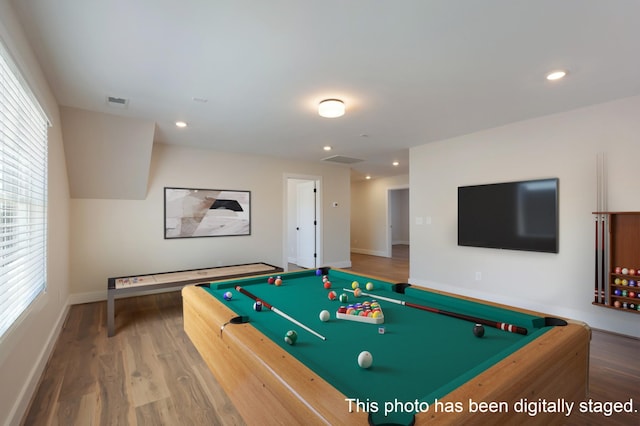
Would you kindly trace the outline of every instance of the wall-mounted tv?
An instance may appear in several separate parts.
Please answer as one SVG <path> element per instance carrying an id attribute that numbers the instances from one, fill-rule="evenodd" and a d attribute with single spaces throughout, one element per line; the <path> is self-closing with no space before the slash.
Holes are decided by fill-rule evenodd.
<path id="1" fill-rule="evenodd" d="M 558 253 L 559 182 L 557 178 L 467 186 L 458 187 L 458 245 L 529 251 Z"/>

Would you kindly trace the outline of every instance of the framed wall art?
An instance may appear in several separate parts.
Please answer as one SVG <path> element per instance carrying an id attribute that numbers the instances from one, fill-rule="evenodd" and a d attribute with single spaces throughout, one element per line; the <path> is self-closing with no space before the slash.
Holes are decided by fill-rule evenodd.
<path id="1" fill-rule="evenodd" d="M 164 239 L 227 236 L 242 236 L 251 234 L 251 191 L 223 190 L 164 187 Z"/>

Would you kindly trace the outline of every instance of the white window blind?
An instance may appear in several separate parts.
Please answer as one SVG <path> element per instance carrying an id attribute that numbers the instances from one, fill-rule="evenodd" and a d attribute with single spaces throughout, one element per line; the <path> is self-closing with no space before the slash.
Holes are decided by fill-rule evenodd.
<path id="1" fill-rule="evenodd" d="M 4 49 L 0 44 L 0 338 L 19 319 L 21 315 L 46 287 L 47 169 L 47 120 L 32 94 Z"/>

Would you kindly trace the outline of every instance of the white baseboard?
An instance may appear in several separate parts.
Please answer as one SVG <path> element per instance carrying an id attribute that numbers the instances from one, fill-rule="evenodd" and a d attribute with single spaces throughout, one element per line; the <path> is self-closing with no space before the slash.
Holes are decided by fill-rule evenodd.
<path id="1" fill-rule="evenodd" d="M 355 253 L 382 257 L 389 257 L 387 253 L 384 251 L 369 250 L 367 249 L 353 248 L 352 246 L 351 251 L 351 252 Z"/>
<path id="2" fill-rule="evenodd" d="M 346 261 L 333 262 L 323 265 L 324 266 L 328 266 L 334 268 L 339 268 L 343 269 L 345 268 L 349 268 L 353 265 L 352 264 L 350 260 L 346 260 Z"/>
<path id="3" fill-rule="evenodd" d="M 65 305 L 57 319 L 37 359 L 37 361 L 33 366 L 24 385 L 20 391 L 16 403 L 7 418 L 5 424 L 7 426 L 20 424 L 30 404 L 32 398 L 36 391 L 59 336 L 68 314 L 70 306 L 69 299 Z"/>

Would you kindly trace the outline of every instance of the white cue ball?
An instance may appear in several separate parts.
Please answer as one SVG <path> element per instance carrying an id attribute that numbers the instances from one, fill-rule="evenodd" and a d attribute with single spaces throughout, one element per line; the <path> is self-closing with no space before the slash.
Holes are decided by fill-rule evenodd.
<path id="1" fill-rule="evenodd" d="M 326 310 L 322 310 L 319 315 L 320 320 L 324 322 L 325 322 L 329 321 L 330 317 L 330 315 L 329 311 Z"/>
<path id="2" fill-rule="evenodd" d="M 373 358 L 370 352 L 366 351 L 362 351 L 358 356 L 358 365 L 362 368 L 366 369 L 370 367 L 372 367 L 371 366 L 373 362 Z"/>

